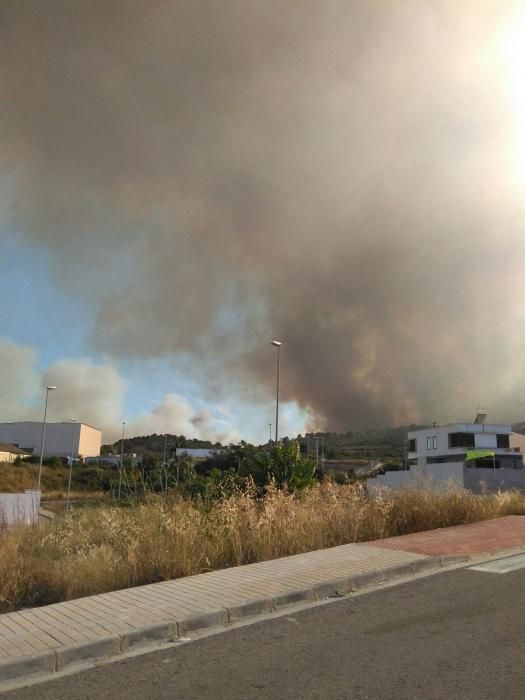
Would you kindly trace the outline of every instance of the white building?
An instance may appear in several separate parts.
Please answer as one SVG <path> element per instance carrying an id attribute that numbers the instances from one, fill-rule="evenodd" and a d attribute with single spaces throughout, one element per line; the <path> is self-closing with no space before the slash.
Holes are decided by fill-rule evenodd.
<path id="1" fill-rule="evenodd" d="M 44 457 L 68 457 L 73 453 L 74 457 L 82 457 L 87 455 L 96 456 L 100 454 L 102 432 L 84 423 L 66 422 L 46 423 L 46 429 L 44 451 Z M 27 422 L 0 423 L 0 442 L 10 443 L 22 450 L 40 456 L 43 422 Z"/>
<path id="2" fill-rule="evenodd" d="M 224 450 L 212 448 L 176 448 L 176 456 L 180 456 L 185 455 L 197 460 L 203 460 L 222 452 Z"/>
<path id="3" fill-rule="evenodd" d="M 525 489 L 525 471 L 523 467 L 523 457 L 510 425 L 484 424 L 485 415 L 479 414 L 474 423 L 456 423 L 408 432 L 407 470 L 387 472 L 367 480 L 368 491 L 373 494 L 384 488 L 392 489 L 406 488 L 446 490 L 451 487 L 466 488 L 475 493 L 514 489 Z"/>
<path id="4" fill-rule="evenodd" d="M 473 468 L 506 468 L 523 469 L 522 454 L 511 447 L 512 426 L 507 425 L 485 424 L 480 416 L 474 423 L 456 423 L 408 432 L 408 465 L 422 467 L 433 464 L 458 463 Z"/>

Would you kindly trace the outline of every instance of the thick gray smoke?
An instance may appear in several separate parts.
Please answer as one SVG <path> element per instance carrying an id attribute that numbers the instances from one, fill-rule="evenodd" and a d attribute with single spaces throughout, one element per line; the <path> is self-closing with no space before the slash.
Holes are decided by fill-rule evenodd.
<path id="1" fill-rule="evenodd" d="M 206 378 L 210 391 L 243 391 L 261 397 L 273 388 L 271 337 L 282 339 L 283 399 L 296 400 L 332 430 L 395 422 L 469 417 L 481 401 L 496 420 L 523 414 L 524 283 L 525 101 L 512 80 L 520 2 L 337 0 L 135 0 L 3 0 L 0 6 L 0 176 L 6 193 L 4 219 L 11 228 L 53 251 L 59 284 L 91 298 L 99 312 L 96 345 L 115 357 L 173 357 Z"/>

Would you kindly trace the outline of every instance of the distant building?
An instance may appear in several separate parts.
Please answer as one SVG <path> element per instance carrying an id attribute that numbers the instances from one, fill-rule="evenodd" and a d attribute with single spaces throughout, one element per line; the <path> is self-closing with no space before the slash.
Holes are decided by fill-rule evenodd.
<path id="1" fill-rule="evenodd" d="M 422 466 L 447 463 L 461 463 L 473 468 L 500 468 L 523 469 L 522 452 L 516 452 L 511 445 L 512 428 L 508 425 L 498 425 L 476 422 L 472 423 L 456 423 L 408 432 L 408 464 Z"/>
<path id="2" fill-rule="evenodd" d="M 83 461 L 85 465 L 92 465 L 104 467 L 105 466 L 110 466 L 118 468 L 120 467 L 120 457 L 116 456 L 108 455 L 101 455 L 97 456 L 93 456 L 85 457 Z"/>
<path id="3" fill-rule="evenodd" d="M 58 423 L 46 423 L 46 430 L 44 450 L 44 457 L 69 457 L 73 451 L 74 457 L 89 455 L 96 456 L 100 454 L 102 435 L 101 431 L 83 423 L 65 422 Z M 0 441 L 14 445 L 21 450 L 40 456 L 43 422 L 27 422 L 0 423 Z"/>
<path id="4" fill-rule="evenodd" d="M 5 462 L 12 463 L 18 458 L 28 457 L 31 455 L 31 451 L 26 450 L 22 450 L 12 444 L 0 443 L 0 462 Z"/>
<path id="5" fill-rule="evenodd" d="M 222 452 L 224 450 L 212 448 L 176 448 L 176 456 L 186 455 L 193 458 L 197 460 L 203 460 Z"/>
<path id="6" fill-rule="evenodd" d="M 412 431 L 407 434 L 407 470 L 388 472 L 368 479 L 367 488 L 371 494 L 383 488 L 415 488 L 443 490 L 453 486 L 468 489 L 475 493 L 514 489 L 525 489 L 525 471 L 523 467 L 523 457 L 510 425 L 484 424 L 485 415 L 480 413 L 473 423 L 456 423 Z"/>

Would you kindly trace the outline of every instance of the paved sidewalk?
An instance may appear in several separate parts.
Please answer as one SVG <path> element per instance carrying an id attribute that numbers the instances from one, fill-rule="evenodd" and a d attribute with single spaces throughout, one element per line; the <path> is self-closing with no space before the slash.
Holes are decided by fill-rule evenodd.
<path id="1" fill-rule="evenodd" d="M 285 606 L 304 601 L 313 601 L 346 594 L 361 587 L 396 577 L 443 566 L 445 555 L 467 555 L 525 546 L 525 516 L 510 516 L 506 518 L 359 544 L 351 544 L 274 560 L 79 599 L 38 608 L 0 615 L 0 685 L 7 680 L 24 678 L 31 674 L 61 670 L 69 664 L 121 654 L 134 645 L 147 642 L 176 640 L 197 630 L 232 623 L 247 617 L 278 610 Z"/>
<path id="2" fill-rule="evenodd" d="M 374 547 L 352 544 L 329 549 L 113 592 L 7 614 L 0 615 L 0 682 L 30 673 L 59 670 L 70 663 L 122 653 L 135 644 L 154 639 L 168 641 L 203 628 L 231 623 L 244 617 L 277 610 L 283 606 L 303 601 L 312 601 L 347 593 L 370 583 L 443 565 L 439 559 L 403 551 L 384 551 Z"/>
<path id="3" fill-rule="evenodd" d="M 398 550 L 429 555 L 451 555 L 489 553 L 519 547 L 525 547 L 525 516 L 507 516 L 501 518 L 475 523 L 439 529 L 369 542 L 367 546 L 383 549 Z"/>

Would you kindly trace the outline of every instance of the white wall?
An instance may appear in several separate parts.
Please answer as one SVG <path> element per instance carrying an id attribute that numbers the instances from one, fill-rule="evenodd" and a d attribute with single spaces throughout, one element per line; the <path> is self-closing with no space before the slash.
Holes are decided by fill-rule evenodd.
<path id="1" fill-rule="evenodd" d="M 0 493 L 0 523 L 4 523 L 9 525 L 17 523 L 33 524 L 38 522 L 38 514 L 40 503 L 40 492 L 35 490 L 29 490 L 24 493 Z"/>
<path id="2" fill-rule="evenodd" d="M 80 433 L 79 434 L 78 450 L 75 456 L 81 455 L 82 456 L 100 456 L 102 435 L 101 431 L 84 424 L 79 424 Z"/>
<path id="3" fill-rule="evenodd" d="M 44 456 L 52 456 L 65 457 L 70 456 L 72 448 L 76 456 L 81 455 L 97 456 L 100 452 L 101 440 L 102 435 L 100 431 L 80 423 L 63 422 L 59 423 L 47 423 L 44 450 Z M 4 442 L 18 445 L 22 448 L 33 448 L 35 455 L 39 455 L 40 451 L 42 435 L 42 422 L 0 423 L 0 442 Z"/>
<path id="4" fill-rule="evenodd" d="M 465 487 L 475 493 L 495 492 L 499 490 L 513 490 L 511 489 L 525 490 L 525 470 L 521 469 L 501 469 L 479 468 L 469 468 L 465 467 L 464 474 L 464 479 Z"/>
<path id="5" fill-rule="evenodd" d="M 416 488 L 421 489 L 444 490 L 453 487 L 463 488 L 464 484 L 463 477 L 463 462 L 452 462 L 448 463 L 434 464 L 422 466 L 414 466 L 409 470 L 393 472 L 388 472 L 375 478 L 366 479 L 368 492 L 372 495 L 383 489 Z"/>

